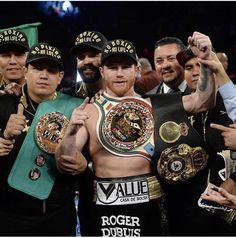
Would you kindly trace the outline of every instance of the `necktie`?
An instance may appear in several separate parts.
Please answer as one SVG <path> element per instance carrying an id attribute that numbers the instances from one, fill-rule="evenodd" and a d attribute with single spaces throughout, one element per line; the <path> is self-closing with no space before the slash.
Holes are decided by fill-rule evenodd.
<path id="1" fill-rule="evenodd" d="M 170 88 L 167 93 L 170 94 L 172 94 L 180 91 L 179 88 Z"/>

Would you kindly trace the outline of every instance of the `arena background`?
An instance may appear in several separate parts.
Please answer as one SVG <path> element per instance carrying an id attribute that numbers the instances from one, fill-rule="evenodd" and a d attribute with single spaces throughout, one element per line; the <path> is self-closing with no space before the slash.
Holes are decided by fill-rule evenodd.
<path id="1" fill-rule="evenodd" d="M 7 28 L 24 24 L 38 22 L 43 23 L 38 29 L 38 42 L 47 42 L 56 46 L 62 51 L 65 65 L 65 78 L 64 82 L 71 82 L 75 77 L 75 62 L 68 52 L 72 46 L 77 35 L 84 30 L 96 30 L 101 32 L 110 40 L 116 38 L 122 38 L 130 40 L 136 46 L 139 57 L 148 57 L 153 63 L 153 49 L 156 41 L 162 37 L 167 36 L 175 36 L 180 38 L 187 44 L 187 38 L 194 31 L 199 31 L 210 36 L 215 50 L 225 52 L 229 58 L 229 68 L 228 72 L 233 78 L 236 73 L 236 2 L 192 1 L 190 2 L 182 1 L 81 1 L 0 1 L 0 29 Z"/>

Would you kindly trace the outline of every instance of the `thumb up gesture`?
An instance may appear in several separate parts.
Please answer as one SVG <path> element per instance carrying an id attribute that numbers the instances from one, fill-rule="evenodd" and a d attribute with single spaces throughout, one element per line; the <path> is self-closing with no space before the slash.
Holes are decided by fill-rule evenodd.
<path id="1" fill-rule="evenodd" d="M 4 131 L 4 135 L 5 139 L 12 139 L 21 134 L 26 125 L 26 119 L 24 115 L 23 116 L 24 108 L 22 104 L 19 104 L 18 107 L 17 113 L 15 114 L 11 114 L 11 116 L 10 116 L 5 129 Z"/>

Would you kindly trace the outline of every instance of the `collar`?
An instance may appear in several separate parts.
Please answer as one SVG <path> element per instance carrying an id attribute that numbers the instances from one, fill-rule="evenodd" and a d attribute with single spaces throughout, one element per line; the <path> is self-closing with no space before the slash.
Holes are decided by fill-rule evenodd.
<path id="1" fill-rule="evenodd" d="M 5 88 L 7 84 L 3 79 L 3 77 L 0 81 L 0 88 L 3 89 Z"/>
<path id="2" fill-rule="evenodd" d="M 25 83 L 22 87 L 22 95 L 20 101 L 24 107 L 25 108 L 29 107 L 28 106 L 28 102 L 31 100 L 31 101 L 33 100 L 31 99 L 30 98 L 28 94 L 27 88 L 27 84 Z M 58 92 L 55 92 L 53 97 L 52 100 L 55 100 L 56 99 L 58 94 L 56 93 Z"/>
<path id="3" fill-rule="evenodd" d="M 25 83 L 22 87 L 22 95 L 20 100 L 20 104 L 21 102 L 25 109 L 26 108 L 28 107 L 27 96 L 26 97 L 27 91 L 27 87 Z"/>
<path id="4" fill-rule="evenodd" d="M 76 95 L 80 97 L 85 98 L 88 96 L 88 91 L 86 86 L 84 82 L 82 82 L 79 88 L 76 92 Z"/>
<path id="5" fill-rule="evenodd" d="M 181 92 L 184 92 L 186 90 L 187 86 L 185 79 L 183 82 L 182 80 L 182 82 L 178 87 Z M 170 87 L 168 86 L 166 86 L 168 85 L 163 82 L 163 93 L 167 93 L 169 91 Z"/>

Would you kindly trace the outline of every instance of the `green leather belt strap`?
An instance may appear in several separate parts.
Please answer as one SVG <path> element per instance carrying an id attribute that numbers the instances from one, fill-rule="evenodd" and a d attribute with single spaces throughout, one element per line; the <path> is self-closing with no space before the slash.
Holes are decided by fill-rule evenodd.
<path id="1" fill-rule="evenodd" d="M 10 186 L 27 194 L 36 198 L 44 200 L 49 196 L 55 181 L 55 175 L 57 171 L 54 156 L 55 155 L 47 153 L 40 149 L 35 140 L 35 129 L 38 122 L 40 118 L 47 113 L 52 112 L 60 112 L 69 119 L 74 108 L 78 106 L 82 103 L 83 99 L 78 98 L 59 93 L 56 99 L 43 102 L 39 104 L 38 108 L 32 123 L 19 152 L 8 178 L 8 182 Z M 45 160 L 43 165 L 36 163 L 36 158 L 39 156 Z M 39 178 L 34 179 L 33 174 L 30 172 L 33 171 L 36 170 L 36 174 Z"/>

